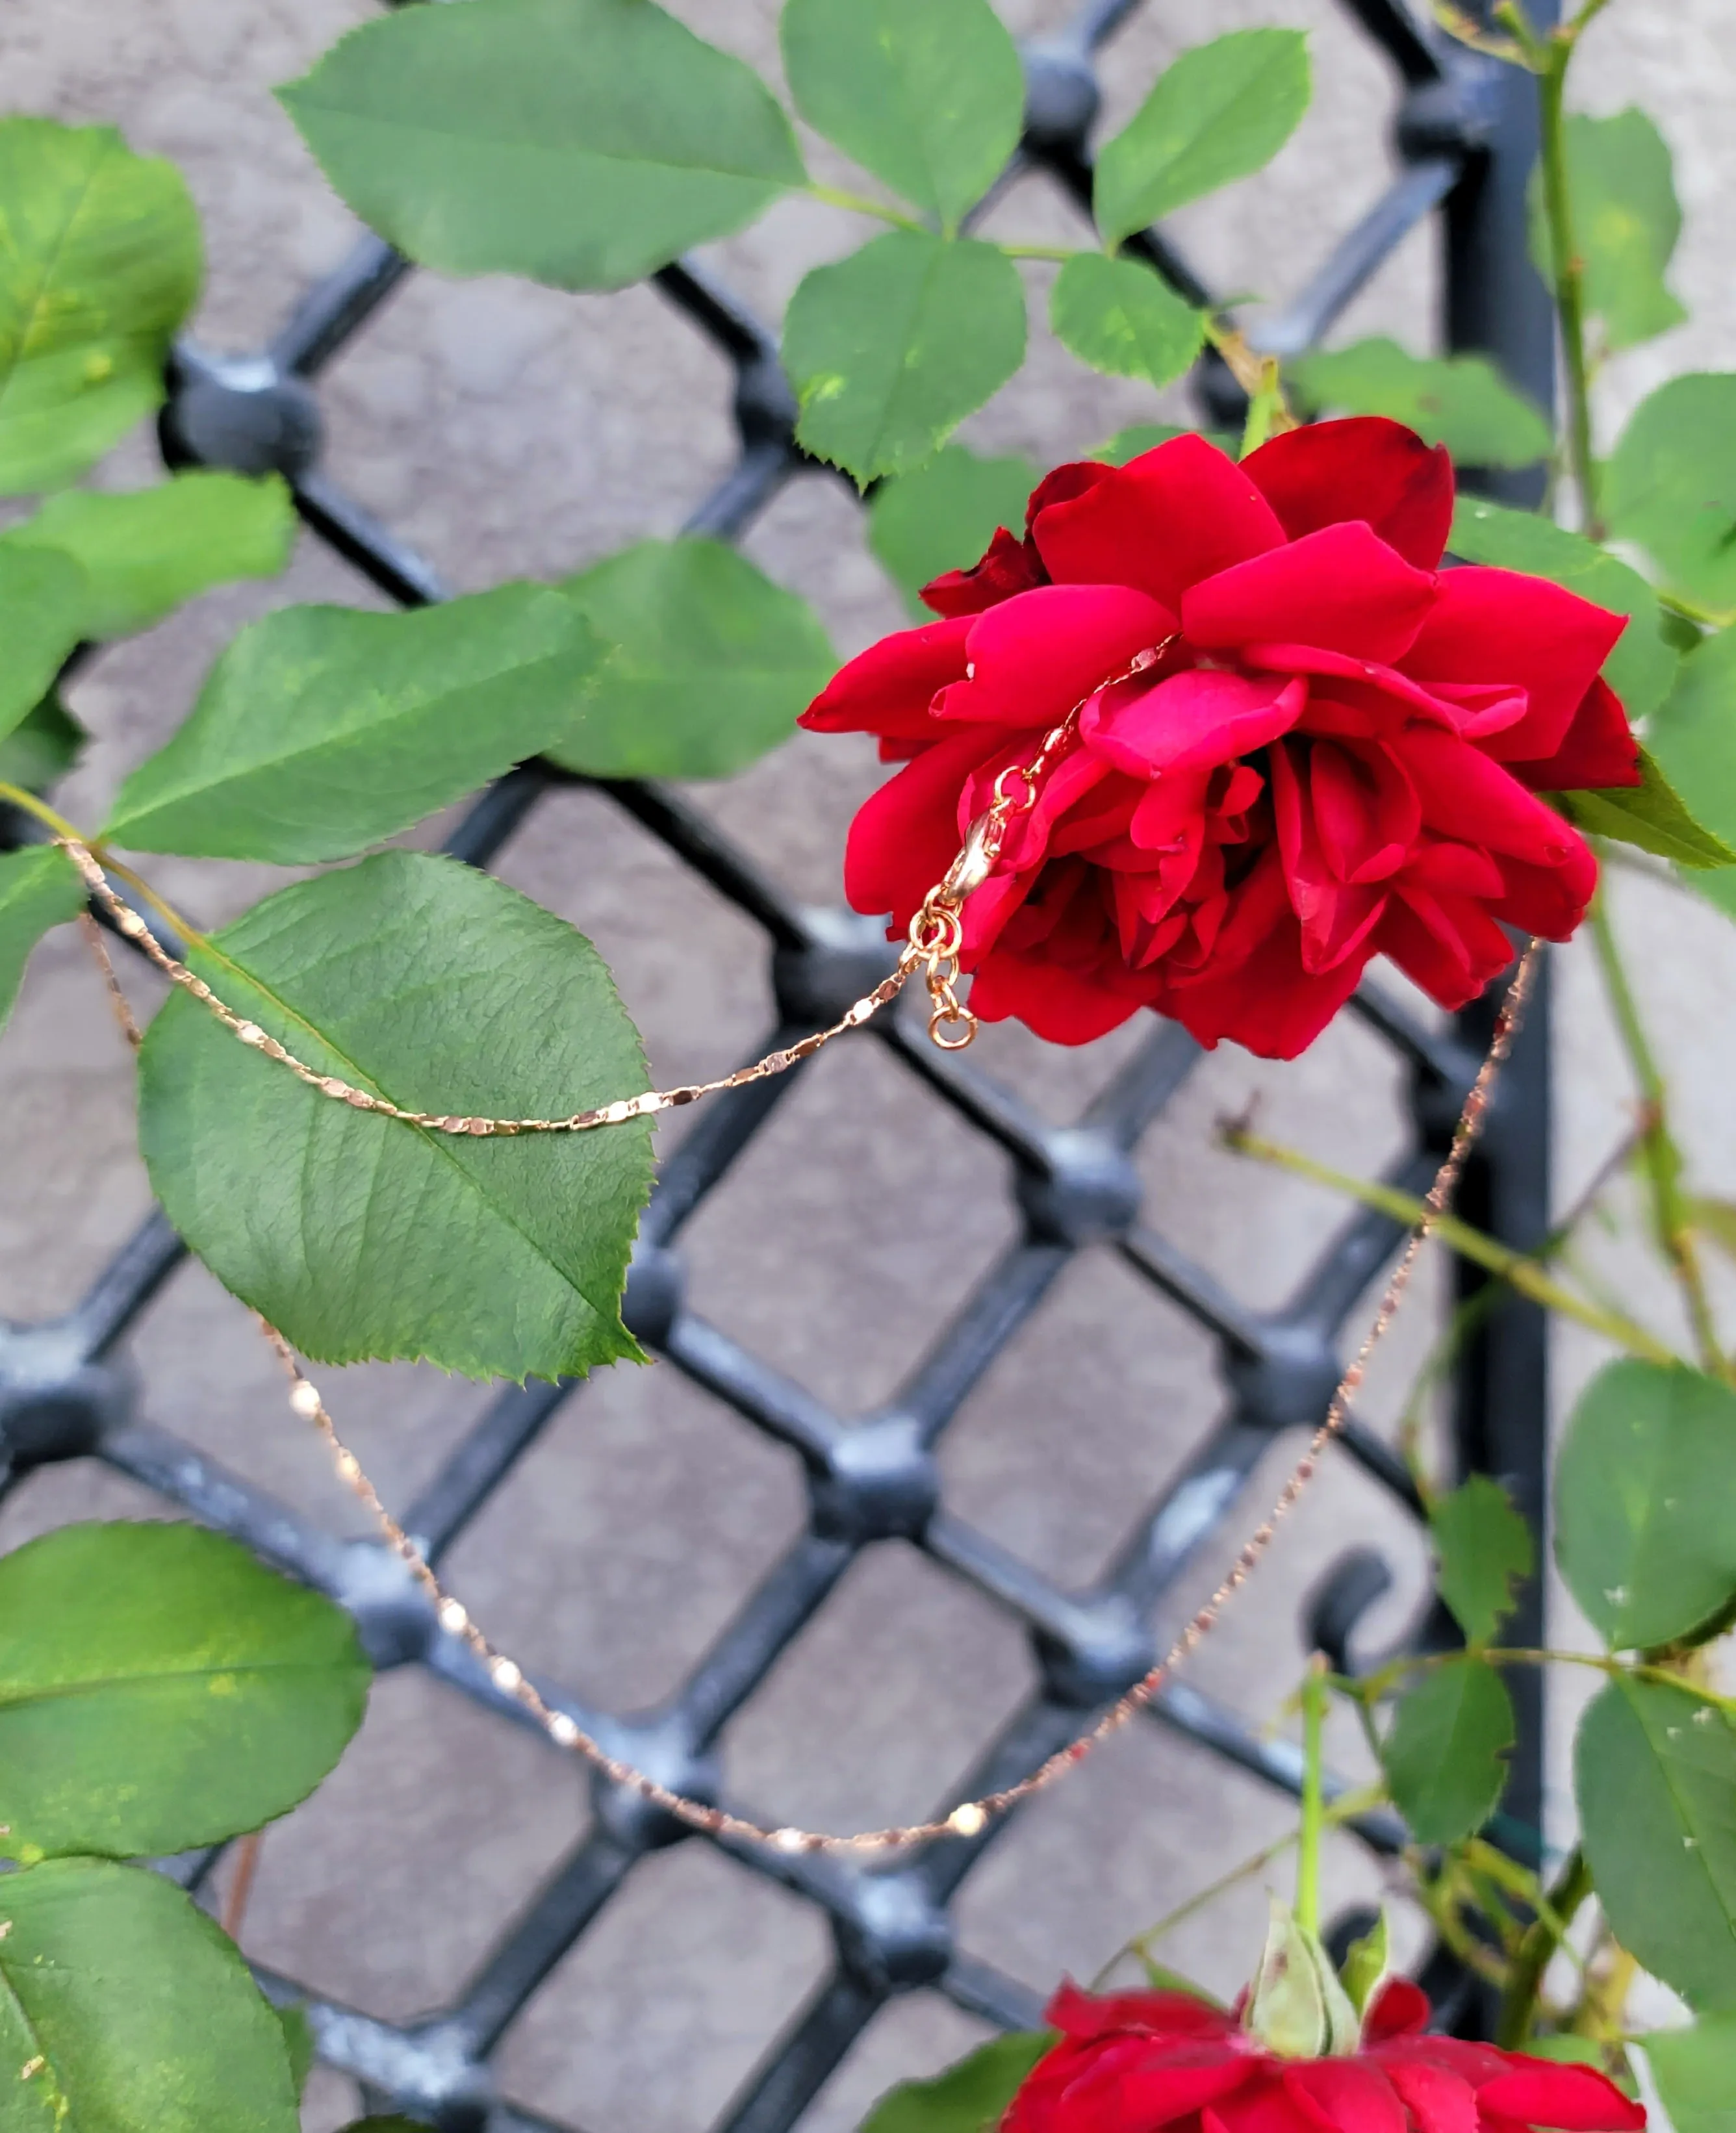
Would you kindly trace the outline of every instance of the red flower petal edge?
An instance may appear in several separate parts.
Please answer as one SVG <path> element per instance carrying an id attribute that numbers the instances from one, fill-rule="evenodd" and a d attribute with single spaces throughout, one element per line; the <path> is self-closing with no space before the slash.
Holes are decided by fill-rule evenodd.
<path id="1" fill-rule="evenodd" d="M 1363 2046 L 1354 2056 L 1291 2060 L 1269 2054 L 1233 2015 L 1179 1992 L 1134 1992 L 1097 1998 L 1065 1985 L 1046 2011 L 1060 2039 L 1027 2076 L 1003 2120 L 1003 2133 L 1522 2133 L 1522 2129 L 1570 2129 L 1570 2133 L 1638 2133 L 1647 2113 L 1599 2072 L 1422 2033 L 1428 2003 L 1413 1985 L 1396 1980 L 1378 1993 L 1364 2022 Z"/>
<path id="2" fill-rule="evenodd" d="M 1118 469 L 1091 462 L 1056 469 L 1032 494 L 1022 537 L 1001 528 L 978 566 L 938 578 L 924 595 L 941 620 L 885 638 L 844 667 L 801 720 L 811 730 L 872 732 L 899 770 L 860 811 L 849 834 L 845 889 L 858 910 L 890 912 L 896 938 L 947 867 L 1003 769 L 1029 760 L 1042 733 L 1082 704 L 1076 739 L 1008 840 L 998 872 L 965 903 L 964 959 L 979 1017 L 1021 1019 L 1046 1038 L 1083 1043 L 1147 1007 L 1180 1021 L 1205 1046 L 1229 1038 L 1263 1057 L 1294 1057 L 1320 1034 L 1376 955 L 1386 955 L 1445 1008 L 1464 1005 L 1513 960 L 1508 928 L 1565 940 L 1583 918 L 1597 874 L 1586 843 L 1537 793 L 1638 783 L 1638 753 L 1621 705 L 1599 675 L 1624 620 L 1549 582 L 1497 569 L 1440 569 L 1454 504 L 1450 463 L 1399 424 L 1376 417 L 1318 424 L 1277 438 L 1239 465 L 1196 436 L 1179 436 Z M 1161 655 L 1121 681 L 1140 653 Z"/>

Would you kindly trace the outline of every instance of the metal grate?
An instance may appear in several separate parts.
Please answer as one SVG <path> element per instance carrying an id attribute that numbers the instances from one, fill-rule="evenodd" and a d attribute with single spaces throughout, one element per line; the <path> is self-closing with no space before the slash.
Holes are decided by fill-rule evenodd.
<path id="1" fill-rule="evenodd" d="M 959 1120 L 1011 1158 L 1020 1228 L 889 1406 L 849 1423 L 683 1303 L 680 1232 L 802 1071 L 716 1100 L 662 1168 L 632 1269 L 626 1316 L 649 1348 L 797 1456 L 808 1481 L 808 1525 L 654 1718 L 631 1721 L 585 1708 L 552 1683 L 543 1692 L 614 1749 L 688 1792 L 719 1798 L 726 1729 L 863 1551 L 891 1538 L 908 1541 L 1021 1624 L 1036 1655 L 1036 1688 L 960 1781 L 961 1798 L 1020 1778 L 1150 1665 L 1152 1611 L 1236 1506 L 1242 1484 L 1279 1432 L 1316 1422 L 1337 1375 L 1339 1328 L 1397 1241 L 1395 1225 L 1365 1212 L 1340 1227 L 1282 1310 L 1251 1312 L 1143 1219 L 1132 1153 L 1200 1056 L 1181 1029 L 1157 1023 L 1084 1115 L 1060 1129 L 890 1015 L 871 1032 Z M 1229 1396 L 1225 1412 L 1089 1590 L 1062 1591 L 945 1506 L 935 1447 L 964 1399 L 1079 1251 L 1109 1250 L 1213 1336 Z M 49 1323 L 0 1327 L 0 1490 L 46 1462 L 94 1457 L 349 1607 L 377 1665 L 420 1664 L 504 1719 L 519 1717 L 385 1553 L 329 1534 L 142 1419 L 115 1355 L 185 1254 L 160 1212 L 147 1221 L 79 1304 Z M 1423 37 L 1398 0 L 1344 0 L 1402 78 L 1396 180 L 1262 337 L 1282 352 L 1315 341 L 1419 220 L 1445 212 L 1448 343 L 1489 350 L 1540 401 L 1551 395 L 1551 320 L 1524 257 L 1522 193 L 1533 151 L 1527 84 L 1512 71 Z M 833 1965 L 719 2122 L 733 2133 L 778 2133 L 794 2124 L 866 2027 L 893 1996 L 921 1988 L 996 2025 L 1030 2025 L 1040 2011 L 1029 1990 L 955 1948 L 949 1904 L 998 1832 L 871 1869 L 722 1844 L 743 1871 L 771 1878 L 818 1908 L 832 1927 Z M 647 1856 L 685 1834 L 654 1811 L 599 1789 L 594 1824 L 443 2014 L 401 2027 L 322 1999 L 315 1981 L 265 1980 L 279 1997 L 305 1992 L 319 2054 L 377 2102 L 450 2128 L 550 2124 L 496 2101 L 489 2057 L 551 1972 Z M 315 381 L 410 268 L 372 238 L 304 298 L 261 358 L 225 360 L 185 345 L 174 358 L 161 436 L 170 462 L 284 472 L 308 527 L 392 597 L 413 604 L 443 596 L 430 567 L 353 503 L 321 465 Z M 779 1018 L 759 1049 L 786 1044 L 839 1010 L 891 966 L 878 922 L 799 907 L 685 800 L 648 784 L 608 783 L 608 797 L 763 932 Z M 738 456 L 689 528 L 733 538 L 804 465 L 774 337 L 701 266 L 684 261 L 655 277 L 659 289 L 733 364 Z M 1458 1366 L 1454 1421 L 1461 1465 L 1502 1475 L 1535 1522 L 1542 1509 L 1546 1382 L 1541 1316 L 1512 1298 L 1486 1315 Z M 1549 1078 L 1541 997 L 1466 1182 L 1466 1211 L 1503 1238 L 1529 1245 L 1546 1225 Z M 1088 208 L 1098 51 L 1138 0 L 1093 0 L 1065 34 L 1027 49 L 1028 128 L 1012 172 L 1036 168 Z M 438 1562 L 577 1386 L 509 1388 L 491 1401 L 405 1519 Z M 1390 1177 L 1419 1191 L 1432 1173 L 1488 1032 L 1486 1008 L 1437 1035 L 1367 988 L 1353 1004 L 1407 1069 L 1416 1145 Z M 1152 1716 L 1279 1789 L 1297 1789 L 1299 1758 L 1183 1680 L 1162 1692 Z M 445 850 L 486 867 L 563 773 L 530 763 L 478 797 Z M 1522 1724 L 1505 1813 L 1522 1833 L 1541 1820 L 1541 1712 L 1534 1676 L 1513 1682 Z M 1350 1558 L 1316 1597 L 1313 1631 L 1338 1653 L 1384 1576 L 1367 1557 Z M 1440 1954 L 1427 1979 L 1453 2025 L 1474 2033 L 1484 2013 L 1474 1983 Z M 1353 1422 L 1349 1452 L 1413 1514 L 1420 1509 L 1402 1464 Z M 1208 292 L 1167 238 L 1155 230 L 1135 243 L 1190 297 Z M 1195 383 L 1218 420 L 1233 412 L 1234 387 L 1213 358 Z M 1381 1814 L 1354 1825 L 1371 1847 L 1392 1851 L 1398 1827 Z M 1517 1641 L 1541 1642 L 1541 1595 L 1529 1595 Z M 211 1852 L 170 1866 L 195 1885 L 215 1862 Z M 1482 484 L 1527 502 L 1523 481 Z"/>

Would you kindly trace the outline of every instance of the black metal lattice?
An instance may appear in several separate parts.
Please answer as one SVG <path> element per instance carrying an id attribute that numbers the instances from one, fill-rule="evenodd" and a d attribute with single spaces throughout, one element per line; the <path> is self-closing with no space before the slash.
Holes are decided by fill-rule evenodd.
<path id="1" fill-rule="evenodd" d="M 553 1683 L 539 1686 L 611 1749 L 692 1794 L 723 1796 L 719 1745 L 730 1721 L 863 1549 L 904 1538 L 1022 1624 L 1035 1652 L 1037 1686 L 961 1780 L 964 1798 L 1020 1779 L 1150 1666 L 1152 1612 L 1236 1505 L 1243 1481 L 1279 1432 L 1317 1422 L 1338 1375 L 1341 1326 L 1396 1245 L 1397 1225 L 1365 1211 L 1341 1227 L 1284 1309 L 1253 1312 L 1142 1219 L 1132 1152 L 1200 1056 L 1180 1028 L 1158 1023 L 1084 1115 L 1060 1129 L 890 1014 L 868 1033 L 1012 1162 L 1020 1230 L 892 1402 L 849 1423 L 683 1303 L 680 1232 L 802 1071 L 718 1098 L 661 1168 L 633 1262 L 625 1312 L 641 1341 L 798 1457 L 808 1481 L 808 1528 L 761 1582 L 679 1690 L 652 1717 L 629 1721 L 586 1708 Z M 1089 1589 L 1063 1591 L 945 1506 L 934 1452 L 951 1417 L 1078 1251 L 1110 1250 L 1214 1336 L 1229 1393 L 1227 1409 Z M 66 1316 L 31 1327 L 0 1323 L 0 1490 L 46 1462 L 94 1457 L 348 1606 L 377 1665 L 419 1664 L 503 1718 L 524 1719 L 379 1546 L 339 1540 L 142 1418 L 114 1355 L 185 1254 L 156 1212 Z M 1551 397 L 1552 323 L 1523 248 L 1523 187 L 1535 148 L 1528 84 L 1514 72 L 1421 33 L 1398 0 L 1344 0 L 1401 76 L 1396 180 L 1261 338 L 1282 353 L 1315 341 L 1413 226 L 1444 212 L 1447 344 L 1488 351 L 1541 402 Z M 833 1928 L 833 1966 L 719 2122 L 732 2133 L 780 2133 L 794 2124 L 869 2022 L 895 1995 L 924 1988 L 996 2025 L 1030 2025 L 1039 2010 L 1029 1990 L 955 1948 L 949 1904 L 998 1831 L 870 1868 L 705 1839 L 817 1906 Z M 264 1981 L 279 1997 L 305 1992 L 318 2053 L 377 2102 L 451 2129 L 549 2125 L 496 2099 L 489 2057 L 552 1970 L 648 1854 L 690 1833 L 599 1784 L 594 1822 L 444 2013 L 402 2027 L 322 1999 L 315 1981 Z M 301 302 L 261 359 L 224 359 L 185 344 L 174 356 L 161 436 L 170 462 L 284 473 L 306 525 L 392 597 L 413 604 L 443 597 L 432 570 L 355 505 L 321 467 L 315 379 L 409 269 L 372 238 Z M 762 1048 L 785 1046 L 838 1012 L 890 967 L 878 922 L 799 908 L 688 802 L 650 784 L 602 787 L 643 829 L 761 928 L 769 944 L 778 1023 Z M 805 462 L 774 338 L 703 267 L 681 262 L 654 279 L 733 364 L 738 457 L 689 529 L 734 538 Z M 1499 1474 L 1541 1523 L 1546 1382 L 1541 1314 L 1511 1298 L 1485 1315 L 1458 1365 L 1454 1422 L 1462 1466 Z M 1527 1246 L 1546 1228 L 1549 1114 L 1542 999 L 1501 1086 L 1462 1203 L 1485 1228 Z M 1027 131 L 1012 171 L 1041 169 L 1088 210 L 1098 50 L 1139 0 L 1091 0 L 1065 32 L 1027 48 Z M 576 1386 L 510 1388 L 493 1399 L 404 1519 L 438 1562 Z M 1416 1144 L 1391 1182 L 1418 1191 L 1433 1173 L 1490 1028 L 1487 1005 L 1436 1034 L 1366 987 L 1353 1004 L 1408 1069 Z M 1297 1789 L 1299 1758 L 1184 1681 L 1158 1695 L 1152 1717 L 1281 1789 Z M 536 763 L 513 771 L 478 798 L 445 850 L 486 867 L 562 773 Z M 1534 1678 L 1514 1680 L 1522 1730 L 1505 1807 L 1514 1827 L 1535 1832 L 1541 1821 L 1541 1712 Z M 1314 1634 L 1338 1652 L 1378 1583 L 1354 1560 L 1319 1598 Z M 1484 2015 L 1471 1981 L 1439 1956 L 1429 1977 L 1448 2021 L 1474 2032 Z M 1402 1464 L 1353 1421 L 1349 1452 L 1414 1514 L 1420 1507 Z M 1207 291 L 1172 244 L 1154 230 L 1135 246 L 1195 301 Z M 1195 383 L 1217 417 L 1233 411 L 1233 386 L 1211 358 Z M 1398 1827 L 1378 1813 L 1353 1825 L 1377 1851 L 1396 1847 Z M 1541 1642 L 1541 1594 L 1529 1593 L 1516 1629 L 1519 1642 Z M 210 1852 L 170 1868 L 195 1885 L 214 1863 Z"/>

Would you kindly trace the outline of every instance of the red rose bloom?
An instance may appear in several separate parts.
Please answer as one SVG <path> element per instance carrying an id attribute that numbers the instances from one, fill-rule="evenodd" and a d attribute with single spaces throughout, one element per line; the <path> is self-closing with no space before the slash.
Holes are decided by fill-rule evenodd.
<path id="1" fill-rule="evenodd" d="M 1051 2002 L 1046 2018 L 1062 2039 L 1032 2070 L 1002 2121 L 1002 2133 L 1521 2133 L 1538 2126 L 1572 2133 L 1633 2133 L 1646 2125 L 1646 2112 L 1599 2072 L 1422 2033 L 1429 2003 L 1416 1985 L 1395 1980 L 1378 1994 L 1364 2021 L 1361 2046 L 1354 2055 L 1300 2060 L 1271 2054 L 1229 2014 L 1180 1992 L 1146 1991 L 1094 1998 L 1066 1985 Z"/>
<path id="2" fill-rule="evenodd" d="M 970 1005 L 984 1019 L 1016 1017 L 1056 1042 L 1089 1042 L 1147 1005 L 1177 1019 L 1208 1047 L 1226 1036 L 1268 1057 L 1300 1053 L 1343 1004 L 1372 956 L 1385 953 L 1444 1007 L 1464 1005 L 1513 959 L 1504 926 L 1563 940 L 1583 917 L 1597 874 L 1589 847 L 1538 792 L 1637 783 L 1637 754 L 1621 705 L 1599 673 L 1625 621 L 1548 582 L 1493 568 L 1439 570 L 1453 513 L 1450 461 L 1394 421 L 1368 418 L 1323 423 L 1277 436 L 1238 465 L 1196 436 L 1179 436 L 1119 468 L 1085 462 L 1053 471 L 1032 495 L 1023 540 L 1002 528 L 979 566 L 935 580 L 923 596 L 941 619 L 887 638 L 845 666 L 801 719 L 814 730 L 868 730 L 902 769 L 863 806 L 851 828 L 844 874 L 850 903 L 904 928 L 991 799 L 998 775 L 1032 758 L 1043 734 L 1080 705 L 1075 734 L 1007 836 L 995 875 L 964 903 L 963 967 L 976 974 Z"/>

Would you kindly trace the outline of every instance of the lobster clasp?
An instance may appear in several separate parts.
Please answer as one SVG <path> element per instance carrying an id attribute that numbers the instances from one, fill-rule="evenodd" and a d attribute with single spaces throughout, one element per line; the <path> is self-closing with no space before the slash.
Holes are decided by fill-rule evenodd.
<path id="1" fill-rule="evenodd" d="M 1003 826 L 992 808 L 978 816 L 969 826 L 964 841 L 940 884 L 941 893 L 950 900 L 960 903 L 988 881 L 998 862 Z"/>

